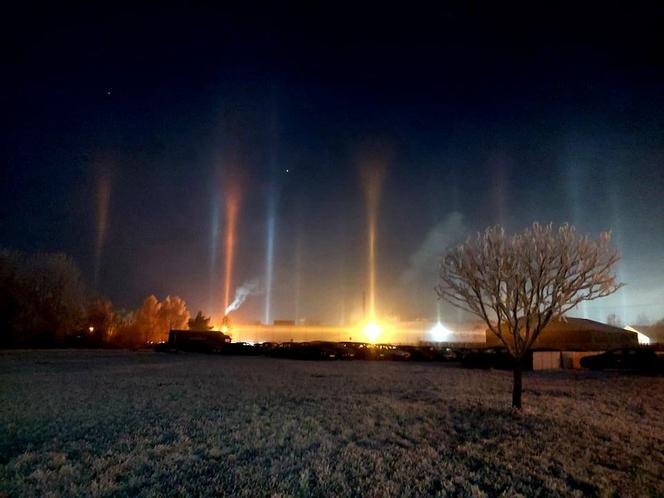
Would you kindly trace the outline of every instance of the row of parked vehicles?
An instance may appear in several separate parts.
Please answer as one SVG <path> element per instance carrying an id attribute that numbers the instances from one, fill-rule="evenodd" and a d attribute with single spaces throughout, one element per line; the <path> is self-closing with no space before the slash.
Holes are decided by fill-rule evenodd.
<path id="1" fill-rule="evenodd" d="M 654 348 L 639 347 L 641 348 L 624 348 L 611 350 L 597 355 L 587 356 L 581 359 L 581 366 L 593 370 L 627 370 L 657 372 L 664 372 L 664 351 L 659 351 Z"/>
<path id="2" fill-rule="evenodd" d="M 336 359 L 349 360 L 385 360 L 404 361 L 408 360 L 423 361 L 450 361 L 458 359 L 456 352 L 450 348 L 438 348 L 431 346 L 412 346 L 402 345 L 398 346 L 387 344 L 373 344 L 358 342 L 331 342 L 315 341 L 317 342 L 272 344 L 266 354 L 276 357 L 311 360 L 332 360 Z"/>
<path id="3" fill-rule="evenodd" d="M 357 342 L 328 342 L 324 341 L 273 343 L 269 342 L 254 344 L 217 339 L 211 340 L 198 332 L 195 337 L 187 334 L 173 335 L 167 343 L 157 345 L 156 351 L 193 351 L 234 355 L 264 355 L 273 357 L 303 360 L 376 360 L 457 362 L 467 368 L 481 368 L 512 369 L 515 361 L 505 348 L 492 348 L 442 347 L 431 345 L 402 345 L 376 344 Z M 584 368 L 595 370 L 609 370 L 664 371 L 664 352 L 651 347 L 614 349 L 600 354 L 583 357 L 580 364 Z M 532 352 L 523 359 L 523 369 L 532 369 L 533 357 Z"/>
<path id="4" fill-rule="evenodd" d="M 155 346 L 155 351 L 168 352 L 187 351 L 225 354 L 230 355 L 265 355 L 275 357 L 308 360 L 350 360 L 354 359 L 371 360 L 407 360 L 430 361 L 451 361 L 460 359 L 459 351 L 451 348 L 441 348 L 430 345 L 412 346 L 406 345 L 374 344 L 358 342 L 332 342 L 322 341 L 277 343 L 267 342 L 253 344 L 245 342 L 231 342 L 229 337 L 219 333 L 174 331 L 170 334 L 168 342 L 160 343 Z"/>

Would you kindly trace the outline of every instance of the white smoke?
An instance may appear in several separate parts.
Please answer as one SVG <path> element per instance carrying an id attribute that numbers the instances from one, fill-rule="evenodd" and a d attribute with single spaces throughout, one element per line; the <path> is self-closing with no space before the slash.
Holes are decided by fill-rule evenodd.
<path id="1" fill-rule="evenodd" d="M 463 240 L 468 230 L 464 222 L 462 214 L 458 212 L 451 212 L 443 219 L 431 227 L 415 251 L 410 255 L 408 267 L 403 272 L 400 277 L 401 289 L 401 299 L 410 312 L 420 317 L 430 317 L 433 309 L 437 309 L 438 315 L 441 311 L 441 306 L 448 308 L 444 303 L 440 303 L 434 291 L 434 287 L 438 282 L 439 268 L 442 256 L 446 249 Z M 451 311 L 446 308 L 445 313 Z"/>
<path id="2" fill-rule="evenodd" d="M 234 299 L 232 303 L 227 307 L 225 311 L 225 315 L 227 315 L 231 312 L 237 310 L 241 306 L 248 296 L 255 295 L 260 293 L 260 287 L 258 279 L 253 279 L 246 282 L 236 289 Z"/>
<path id="3" fill-rule="evenodd" d="M 460 242 L 467 232 L 467 228 L 464 223 L 462 214 L 458 212 L 451 212 L 446 218 L 435 225 L 431 228 L 416 251 L 410 255 L 408 268 L 401 275 L 402 282 L 407 285 L 425 282 L 427 287 L 431 287 L 430 282 L 436 282 L 441 258 L 445 250 L 454 244 Z"/>

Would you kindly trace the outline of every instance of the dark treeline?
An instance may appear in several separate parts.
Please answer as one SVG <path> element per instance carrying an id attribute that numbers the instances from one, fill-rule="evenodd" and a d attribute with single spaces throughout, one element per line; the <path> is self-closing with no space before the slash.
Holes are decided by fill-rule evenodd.
<path id="1" fill-rule="evenodd" d="M 210 319 L 199 313 L 191 319 L 184 300 L 176 296 L 168 296 L 160 302 L 154 295 L 149 295 L 136 310 L 116 309 L 109 299 L 88 294 L 80 269 L 72 258 L 62 253 L 40 253 L 31 255 L 0 248 L 0 348 L 45 347 L 138 347 L 167 340 L 169 329 L 211 330 Z M 664 320 L 640 328 L 655 342 L 664 342 Z M 609 322 L 616 318 L 609 315 Z"/>
<path id="2" fill-rule="evenodd" d="M 132 311 L 116 310 L 110 300 L 102 297 L 93 297 L 88 294 L 79 268 L 71 257 L 60 253 L 44 253 L 29 255 L 14 250 L 0 249 L 0 347 L 134 347 L 166 340 L 169 329 L 186 328 L 190 317 L 185 303 L 181 298 L 168 296 L 160 302 L 154 295 L 148 296 L 138 309 Z"/>

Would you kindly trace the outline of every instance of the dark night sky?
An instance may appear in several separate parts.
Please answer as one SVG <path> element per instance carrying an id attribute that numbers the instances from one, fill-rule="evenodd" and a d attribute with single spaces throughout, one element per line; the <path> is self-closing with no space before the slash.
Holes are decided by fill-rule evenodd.
<path id="1" fill-rule="evenodd" d="M 572 222 L 585 232 L 611 229 L 623 256 L 617 274 L 629 285 L 610 298 L 592 303 L 580 312 L 601 320 L 614 311 L 627 322 L 664 317 L 664 56 L 663 11 L 551 10 L 515 11 L 452 7 L 446 10 L 343 9 L 334 3 L 326 8 L 150 8 L 30 9 L 6 14 L 0 34 L 2 50 L 0 161 L 0 245 L 27 251 L 65 251 L 78 260 L 91 290 L 108 296 L 120 306 L 135 307 L 148 293 L 181 295 L 191 307 L 219 315 L 223 281 L 224 191 L 235 185 L 242 193 L 233 287 L 255 278 L 265 290 L 268 217 L 274 212 L 275 232 L 270 318 L 307 318 L 332 323 L 357 320 L 366 279 L 366 220 L 361 170 L 378 165 L 384 169 L 378 225 L 378 312 L 407 318 L 434 316 L 437 257 L 447 245 L 496 222 L 517 230 L 534 221 Z M 265 320 L 266 292 L 250 297 L 237 316 Z M 105 231 L 101 219 L 103 192 L 109 193 Z"/>

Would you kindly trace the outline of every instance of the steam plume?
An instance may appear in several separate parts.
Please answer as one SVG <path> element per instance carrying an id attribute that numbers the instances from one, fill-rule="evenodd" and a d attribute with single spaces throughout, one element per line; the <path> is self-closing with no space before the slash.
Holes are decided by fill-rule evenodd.
<path id="1" fill-rule="evenodd" d="M 246 282 L 236 289 L 234 299 L 232 303 L 226 307 L 225 311 L 225 315 L 227 315 L 231 312 L 237 310 L 241 306 L 248 296 L 258 294 L 260 293 L 259 284 L 258 279 L 254 279 Z"/>

